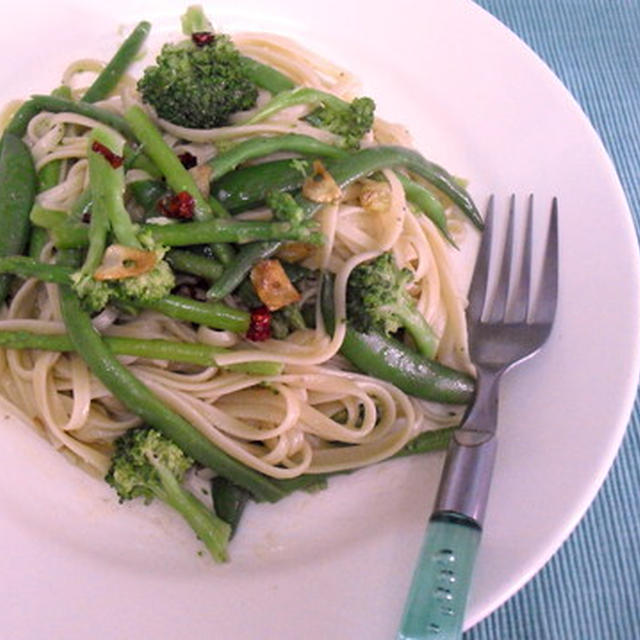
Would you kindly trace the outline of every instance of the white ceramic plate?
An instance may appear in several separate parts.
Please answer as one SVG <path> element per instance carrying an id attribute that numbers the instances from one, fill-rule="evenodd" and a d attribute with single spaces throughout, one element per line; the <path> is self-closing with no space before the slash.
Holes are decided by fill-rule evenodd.
<path id="1" fill-rule="evenodd" d="M 535 193 L 540 210 L 557 194 L 561 213 L 561 295 L 556 328 L 545 352 L 505 380 L 501 416 L 501 444 L 487 521 L 468 613 L 467 626 L 485 617 L 539 570 L 575 526 L 594 496 L 610 466 L 628 421 L 638 373 L 638 258 L 630 214 L 610 160 L 583 114 L 551 72 L 513 35 L 491 17 L 466 0 L 380 3 L 368 14 L 359 2 L 311 2 L 239 0 L 210 3 L 217 26 L 231 30 L 271 30 L 290 35 L 361 75 L 365 93 L 377 98 L 381 116 L 408 124 L 422 152 L 470 180 L 472 194 L 483 204 L 488 194 Z M 275 506 L 252 506 L 232 547 L 232 563 L 219 568 L 200 555 L 190 532 L 161 508 L 117 505 L 110 490 L 69 465 L 28 429 L 3 418 L 0 454 L 0 618 L 3 638 L 52 640 L 197 637 L 246 639 L 386 639 L 394 637 L 439 472 L 441 456 L 395 462 L 332 481 L 329 490 L 315 496 L 297 495 Z M 183 7 L 177 2 L 59 0 L 55 5 L 25 0 L 0 7 L 0 34 L 4 71 L 0 99 L 51 90 L 68 60 L 84 57 L 108 58 L 118 40 L 118 28 L 148 17 L 160 32 L 174 26 Z"/>

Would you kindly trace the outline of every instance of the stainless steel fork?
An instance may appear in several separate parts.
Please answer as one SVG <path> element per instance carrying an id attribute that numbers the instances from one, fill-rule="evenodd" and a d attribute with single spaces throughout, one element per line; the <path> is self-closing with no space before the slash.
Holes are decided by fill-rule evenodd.
<path id="1" fill-rule="evenodd" d="M 430 638 L 445 640 L 460 638 L 473 567 L 481 534 L 495 456 L 499 381 L 506 371 L 538 352 L 550 334 L 554 319 L 558 294 L 558 223 L 557 200 L 553 200 L 536 301 L 532 304 L 532 252 L 533 196 L 529 198 L 519 274 L 512 278 L 514 234 L 515 199 L 512 195 L 501 262 L 493 295 L 489 294 L 491 247 L 494 224 L 494 198 L 488 205 L 483 235 L 470 287 L 467 314 L 471 358 L 477 369 L 476 388 L 474 399 L 452 439 L 447 455 L 434 508 L 414 575 L 398 636 L 398 640 L 419 640 Z"/>

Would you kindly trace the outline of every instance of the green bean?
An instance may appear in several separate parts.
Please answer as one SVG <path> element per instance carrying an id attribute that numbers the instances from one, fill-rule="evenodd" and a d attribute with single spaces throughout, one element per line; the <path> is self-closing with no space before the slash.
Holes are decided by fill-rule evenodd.
<path id="1" fill-rule="evenodd" d="M 34 95 L 24 104 L 25 110 L 25 115 L 21 116 L 15 125 L 10 123 L 11 128 L 18 131 L 23 136 L 30 119 L 41 111 L 47 111 L 55 113 L 69 112 L 84 116 L 97 121 L 114 129 L 129 139 L 134 139 L 133 131 L 126 121 L 121 116 L 91 104 L 82 102 L 77 102 L 54 96 L 40 95 Z"/>
<path id="2" fill-rule="evenodd" d="M 430 219 L 440 231 L 444 237 L 453 247 L 457 248 L 456 244 L 448 230 L 446 214 L 443 206 L 436 196 L 423 186 L 404 175 L 398 172 L 396 174 L 402 185 L 407 199 L 412 203 Z"/>
<path id="3" fill-rule="evenodd" d="M 164 256 L 174 270 L 198 276 L 212 282 L 219 278 L 223 271 L 223 266 L 218 261 L 211 257 L 198 254 L 188 250 L 172 249 Z"/>
<path id="4" fill-rule="evenodd" d="M 235 262 L 231 267 L 227 267 L 219 278 L 213 284 L 207 292 L 207 297 L 213 300 L 218 300 L 225 297 L 240 285 L 255 264 L 261 260 L 269 258 L 277 251 L 281 244 L 280 242 L 255 242 L 247 245 L 239 252 Z"/>
<path id="5" fill-rule="evenodd" d="M 249 313 L 243 310 L 233 308 L 219 302 L 202 302 L 181 296 L 171 295 L 158 300 L 142 302 L 134 300 L 125 302 L 139 309 L 149 309 L 178 320 L 195 323 L 217 329 L 226 330 L 238 333 L 245 333 L 249 327 L 250 319 Z"/>
<path id="6" fill-rule="evenodd" d="M 69 286 L 61 285 L 60 290 L 60 310 L 70 338 L 75 349 L 85 361 L 92 372 L 128 409 L 172 440 L 187 454 L 198 462 L 250 491 L 257 501 L 277 501 L 287 493 L 270 479 L 242 464 L 218 448 L 187 421 L 164 405 L 144 384 L 119 362 L 92 325 L 89 315 L 82 309 L 80 301 Z M 76 255 L 67 251 L 59 253 L 59 261 L 66 266 L 77 266 Z"/>
<path id="7" fill-rule="evenodd" d="M 269 155 L 273 153 L 287 151 L 318 157 L 342 158 L 349 154 L 344 150 L 320 141 L 310 136 L 298 134 L 285 134 L 278 136 L 264 136 L 251 138 L 212 158 L 208 163 L 212 170 L 211 180 L 214 181 L 237 168 L 240 164 L 249 160 Z"/>
<path id="8" fill-rule="evenodd" d="M 246 75 L 257 85 L 273 94 L 293 89 L 296 85 L 290 78 L 274 68 L 249 57 L 245 56 L 240 56 L 244 64 Z"/>
<path id="9" fill-rule="evenodd" d="M 229 353 L 229 349 L 200 343 L 181 342 L 161 339 L 145 339 L 116 336 L 104 336 L 103 340 L 115 355 L 134 356 L 147 359 L 163 360 L 205 366 L 217 366 L 216 355 Z M 67 334 L 49 334 L 24 331 L 14 331 L 0 330 L 0 347 L 7 349 L 32 349 L 61 352 L 74 352 L 73 343 Z M 242 363 L 223 367 L 230 370 L 261 376 L 274 376 L 280 374 L 283 367 L 281 363 L 265 361 Z"/>
<path id="10" fill-rule="evenodd" d="M 0 143 L 0 220 L 3 226 L 3 232 L 0 238 L 0 256 L 6 256 L 22 254 L 27 247 L 30 231 L 29 215 L 35 199 L 37 184 L 37 177 L 31 152 L 22 140 L 14 134 L 5 132 Z M 10 278 L 7 274 L 0 278 L 0 303 L 4 301 L 8 293 L 10 282 Z"/>
<path id="11" fill-rule="evenodd" d="M 164 140 L 161 133 L 146 114 L 138 105 L 134 105 L 125 111 L 125 118 L 139 143 L 164 176 L 168 184 L 175 193 L 186 192 L 193 197 L 195 204 L 195 215 L 197 220 L 204 220 L 212 218 L 211 207 L 198 188 L 192 176 L 182 164 L 180 160 Z"/>
<path id="12" fill-rule="evenodd" d="M 214 220 L 199 222 L 187 222 L 172 224 L 146 224 L 141 226 L 142 233 L 149 234 L 157 243 L 171 247 L 208 243 L 221 243 L 232 242 L 241 244 L 252 243 L 257 241 L 276 240 L 303 241 L 321 245 L 323 238 L 321 234 L 306 226 L 284 221 Z M 52 228 L 52 236 L 55 244 L 59 249 L 78 248 L 87 244 L 88 240 L 89 228 L 87 224 L 69 222 Z"/>
<path id="13" fill-rule="evenodd" d="M 12 274 L 23 278 L 34 277 L 45 282 L 52 282 L 60 284 L 68 284 L 70 276 L 73 270 L 67 267 L 55 264 L 42 263 L 31 257 L 17 255 L 13 256 L 0 257 L 0 274 Z"/>
<path id="14" fill-rule="evenodd" d="M 151 23 L 143 21 L 136 26 L 132 32 L 122 44 L 114 55 L 82 97 L 83 102 L 91 103 L 99 101 L 108 97 L 138 54 L 146 39 L 151 28 Z"/>

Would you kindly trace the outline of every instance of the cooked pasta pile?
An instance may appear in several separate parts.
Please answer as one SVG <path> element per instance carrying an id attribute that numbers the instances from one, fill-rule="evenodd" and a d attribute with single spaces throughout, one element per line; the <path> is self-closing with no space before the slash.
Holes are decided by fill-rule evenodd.
<path id="1" fill-rule="evenodd" d="M 205 367 L 123 356 L 119 358 L 168 406 L 231 456 L 270 477 L 279 478 L 357 468 L 392 456 L 419 432 L 458 421 L 458 411 L 409 396 L 391 384 L 355 371 L 339 353 L 345 330 L 345 322 L 338 322 L 332 336 L 326 332 L 319 308 L 316 312 L 316 328 L 296 331 L 283 340 L 250 341 L 237 334 L 184 323 L 148 310 L 133 316 L 110 306 L 93 318 L 94 325 L 104 336 L 124 336 L 187 341 L 226 347 L 230 351 L 217 358 L 218 367 Z M 326 241 L 304 257 L 303 266 L 335 275 L 334 300 L 336 318 L 344 318 L 348 274 L 359 264 L 389 250 L 400 267 L 408 267 L 416 276 L 410 292 L 438 337 L 437 360 L 460 370 L 472 371 L 467 352 L 463 294 L 458 290 L 449 261 L 452 249 L 429 218 L 411 209 L 398 176 L 391 170 L 383 170 L 384 180 L 360 179 L 344 190 L 342 200 L 323 206 L 316 218 Z M 102 477 L 109 467 L 111 445 L 115 438 L 142 421 L 127 409 L 92 375 L 81 357 L 75 353 L 4 349 L 0 351 L 0 391 L 3 403 L 47 437 L 53 445 Z M 78 114 L 42 112 L 31 120 L 25 138 L 39 170 L 53 160 L 64 159 L 63 181 L 38 195 L 38 201 L 46 210 L 69 211 L 88 185 L 87 134 L 98 123 Z M 302 133 L 333 144 L 337 136 L 298 119 L 310 107 L 297 105 L 256 124 L 243 125 L 252 112 L 237 113 L 229 125 L 208 130 L 183 128 L 155 118 L 176 155 L 188 151 L 202 164 L 233 143 L 256 135 Z M 284 38 L 257 32 L 233 36 L 240 51 L 281 71 L 300 85 L 318 88 L 350 101 L 359 86 L 352 75 Z M 0 321 L 0 330 L 24 330 L 49 334 L 66 332 L 58 309 L 57 285 L 27 278 L 16 290 Z M 406 129 L 376 118 L 373 128 L 362 142 L 363 147 L 385 144 L 412 145 Z M 104 65 L 91 59 L 72 63 L 61 79 L 76 97 L 82 95 L 88 74 L 99 72 Z M 133 77 L 124 77 L 113 96 L 97 105 L 119 114 L 140 100 Z M 281 374 L 268 378 L 227 369 L 230 364 L 272 360 L 284 364 Z M 452 204 L 447 209 L 449 231 L 459 244 L 464 239 L 465 225 Z M 265 206 L 239 215 L 250 220 L 268 219 L 271 213 Z M 49 243 L 43 248 L 40 260 L 54 262 L 55 248 Z M 147 177 L 142 169 L 127 170 L 126 183 Z M 318 298 L 316 290 L 302 292 L 312 302 Z M 260 95 L 257 109 L 269 96 Z"/>

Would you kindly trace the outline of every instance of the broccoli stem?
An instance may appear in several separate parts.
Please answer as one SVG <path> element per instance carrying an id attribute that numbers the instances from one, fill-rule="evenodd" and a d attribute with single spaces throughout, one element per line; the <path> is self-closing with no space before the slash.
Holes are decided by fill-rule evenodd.
<path id="1" fill-rule="evenodd" d="M 149 455 L 149 461 L 156 471 L 161 485 L 152 485 L 151 489 L 156 497 L 170 506 L 180 514 L 190 526 L 217 562 L 224 562 L 228 560 L 226 548 L 232 528 L 225 522 L 219 518 L 192 494 L 181 485 L 172 472 Z"/>
<path id="2" fill-rule="evenodd" d="M 200 33 L 204 32 L 209 33 L 213 33 L 213 26 L 204 12 L 201 6 L 197 5 L 191 5 L 181 17 L 181 26 L 183 34 L 189 36 L 195 33 Z"/>
<path id="3" fill-rule="evenodd" d="M 399 308 L 394 311 L 401 318 L 404 327 L 415 343 L 417 350 L 423 355 L 428 358 L 433 359 L 436 354 L 438 346 L 438 339 L 430 325 L 426 321 L 424 317 L 417 309 Z"/>
<path id="4" fill-rule="evenodd" d="M 320 90 L 308 87 L 298 87 L 288 91 L 283 91 L 275 96 L 249 119 L 243 124 L 255 124 L 268 118 L 278 112 L 286 108 L 303 104 L 309 104 L 315 106 L 325 105 L 337 110 L 347 110 L 349 107 L 348 103 L 334 95 Z"/>
<path id="5" fill-rule="evenodd" d="M 123 43 L 86 92 L 82 98 L 83 102 L 92 103 L 107 98 L 116 86 L 137 55 L 145 41 L 151 28 L 151 24 L 146 21 L 141 21 Z"/>
<path id="6" fill-rule="evenodd" d="M 125 119 L 133 131 L 136 138 L 143 147 L 144 151 L 156 165 L 173 191 L 177 193 L 186 191 L 193 197 L 195 204 L 195 215 L 197 220 L 207 220 L 213 217 L 211 207 L 198 188 L 192 176 L 182 164 L 180 160 L 164 140 L 161 133 L 140 106 L 134 105 L 127 110 L 124 115 Z"/>
<path id="7" fill-rule="evenodd" d="M 116 336 L 104 336 L 104 341 L 115 355 L 125 355 L 156 360 L 165 360 L 203 366 L 217 366 L 216 355 L 231 352 L 226 348 L 199 343 L 178 342 L 172 340 L 135 338 Z M 67 334 L 44 334 L 26 331 L 14 331 L 0 330 L 0 348 L 21 350 L 32 349 L 60 352 L 71 352 L 75 349 Z M 282 372 L 282 363 L 263 361 L 257 362 L 241 363 L 224 367 L 228 370 L 260 376 L 275 376 Z"/>

